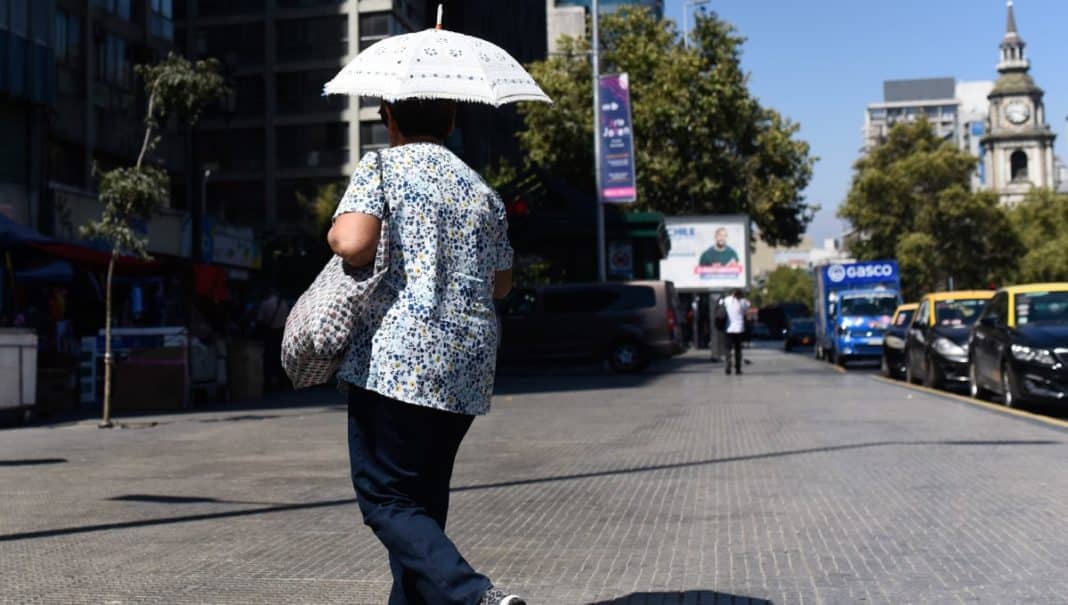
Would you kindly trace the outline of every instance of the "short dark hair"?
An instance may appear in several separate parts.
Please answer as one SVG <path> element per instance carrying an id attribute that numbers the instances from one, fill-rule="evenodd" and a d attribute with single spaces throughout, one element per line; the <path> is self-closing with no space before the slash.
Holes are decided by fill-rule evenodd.
<path id="1" fill-rule="evenodd" d="M 744 293 L 741 289 L 735 289 L 732 293 L 732 294 L 735 298 L 739 298 L 743 297 Z"/>
<path id="2" fill-rule="evenodd" d="M 457 102 L 449 100 L 433 99 L 428 100 L 414 99 L 391 102 L 383 102 L 388 106 L 400 132 L 406 137 L 433 137 L 439 139 L 446 139 L 453 127 L 457 110 Z"/>

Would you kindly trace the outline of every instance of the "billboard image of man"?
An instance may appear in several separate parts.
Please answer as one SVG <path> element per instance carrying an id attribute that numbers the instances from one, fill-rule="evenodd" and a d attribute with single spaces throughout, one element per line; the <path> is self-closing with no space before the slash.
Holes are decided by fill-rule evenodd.
<path id="1" fill-rule="evenodd" d="M 709 248 L 700 256 L 699 265 L 703 267 L 724 266 L 740 262 L 739 256 L 734 249 L 727 245 L 727 230 L 721 227 L 715 231 L 715 244 Z"/>

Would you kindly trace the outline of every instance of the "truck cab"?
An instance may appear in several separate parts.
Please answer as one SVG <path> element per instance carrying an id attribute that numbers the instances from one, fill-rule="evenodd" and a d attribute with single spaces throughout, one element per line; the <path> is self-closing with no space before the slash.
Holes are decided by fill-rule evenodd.
<path id="1" fill-rule="evenodd" d="M 825 359 L 842 366 L 853 360 L 882 358 L 883 338 L 895 310 L 901 302 L 899 277 L 897 263 L 893 261 L 875 261 L 862 263 L 835 264 L 820 268 L 817 273 L 816 304 L 817 343 L 816 350 L 817 358 Z"/>

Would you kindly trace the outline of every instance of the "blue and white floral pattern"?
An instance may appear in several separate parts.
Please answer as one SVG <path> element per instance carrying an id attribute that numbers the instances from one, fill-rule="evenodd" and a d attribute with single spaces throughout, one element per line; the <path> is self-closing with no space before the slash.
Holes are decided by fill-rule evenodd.
<path id="1" fill-rule="evenodd" d="M 481 177 L 444 146 L 419 143 L 382 150 L 384 188 L 380 186 L 377 154 L 367 154 L 360 162 L 334 216 L 354 211 L 382 218 L 388 200 L 390 216 L 390 269 L 373 295 L 369 313 L 354 328 L 351 344 L 338 374 L 339 380 L 405 402 L 463 414 L 476 415 L 488 413 L 493 386 L 498 334 L 492 298 L 494 272 L 511 268 L 513 252 L 508 242 L 506 212 L 501 199 Z"/>

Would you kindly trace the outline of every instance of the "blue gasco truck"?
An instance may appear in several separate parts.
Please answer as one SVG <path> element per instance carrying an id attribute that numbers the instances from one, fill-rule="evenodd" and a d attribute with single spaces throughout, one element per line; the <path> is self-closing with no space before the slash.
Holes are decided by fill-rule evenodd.
<path id="1" fill-rule="evenodd" d="M 814 309 L 816 328 L 816 357 L 843 366 L 852 360 L 878 359 L 882 356 L 883 337 L 897 306 L 901 303 L 899 266 L 896 261 L 876 261 L 832 264 L 816 268 L 815 300 Z"/>

